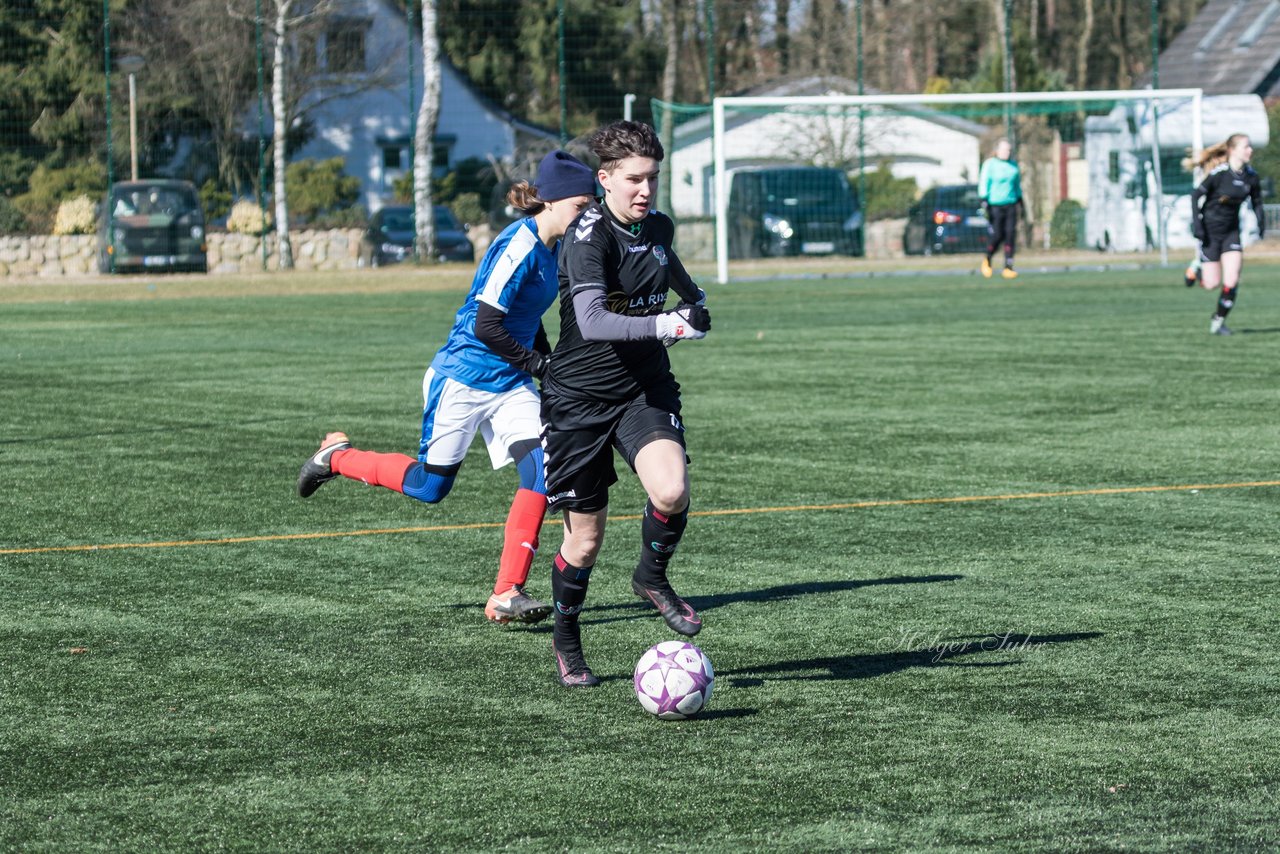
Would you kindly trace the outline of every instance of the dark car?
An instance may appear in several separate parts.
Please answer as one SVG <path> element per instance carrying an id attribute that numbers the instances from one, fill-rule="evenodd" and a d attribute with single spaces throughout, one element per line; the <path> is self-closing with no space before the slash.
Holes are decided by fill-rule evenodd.
<path id="1" fill-rule="evenodd" d="M 750 258 L 764 256 L 842 254 L 858 256 L 864 253 L 863 216 L 856 194 L 844 172 L 834 168 L 794 166 L 790 167 L 741 169 L 733 174 L 730 187 L 729 212 L 729 255 L 735 258 Z"/>
<path id="2" fill-rule="evenodd" d="M 99 269 L 104 272 L 175 271 L 207 272 L 205 219 L 195 187 L 187 181 L 157 180 L 119 182 L 112 185 L 99 212 Z"/>
<path id="3" fill-rule="evenodd" d="M 414 208 L 409 205 L 385 206 L 372 216 L 360 244 L 357 261 L 359 266 L 377 267 L 400 262 L 413 256 L 413 245 L 415 237 Z M 437 204 L 434 209 L 436 247 L 439 260 L 474 262 L 474 247 L 467 235 L 465 226 L 461 224 L 447 206 Z"/>
<path id="4" fill-rule="evenodd" d="M 910 208 L 903 239 L 904 251 L 908 254 L 932 255 L 946 253 L 984 252 L 988 239 L 988 221 L 983 212 L 977 186 L 972 184 L 935 187 L 925 192 L 921 199 Z"/>

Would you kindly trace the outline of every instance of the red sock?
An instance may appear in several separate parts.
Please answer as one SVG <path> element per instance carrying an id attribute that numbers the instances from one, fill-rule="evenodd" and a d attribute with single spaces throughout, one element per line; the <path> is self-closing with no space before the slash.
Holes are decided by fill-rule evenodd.
<path id="1" fill-rule="evenodd" d="M 405 474 L 409 468 L 418 463 L 417 459 L 402 454 L 390 453 L 379 453 L 354 449 L 347 449 L 334 452 L 330 458 L 330 466 L 333 471 L 347 478 L 362 481 L 368 485 L 381 486 L 402 493 Z"/>
<path id="2" fill-rule="evenodd" d="M 523 585 L 527 579 L 539 542 L 539 535 L 547 505 L 547 499 L 544 494 L 520 487 L 516 493 L 504 528 L 504 546 L 500 560 L 499 572 L 494 587 L 494 593 L 502 593 L 516 585 Z"/>

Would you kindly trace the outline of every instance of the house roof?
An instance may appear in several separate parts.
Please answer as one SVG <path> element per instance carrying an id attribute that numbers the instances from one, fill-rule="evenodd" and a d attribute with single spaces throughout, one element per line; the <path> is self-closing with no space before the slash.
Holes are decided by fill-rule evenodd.
<path id="1" fill-rule="evenodd" d="M 1280 0 L 1210 0 L 1201 11 L 1160 55 L 1159 82 L 1161 88 L 1202 88 L 1206 95 L 1231 94 L 1254 94 L 1264 97 L 1280 95 Z M 1144 81 L 1150 85 L 1151 74 Z"/>
<path id="2" fill-rule="evenodd" d="M 778 79 L 735 94 L 750 97 L 780 97 L 836 95 L 852 95 L 857 93 L 857 83 L 844 77 L 826 75 L 813 75 Z M 921 119 L 977 137 L 987 134 L 989 128 L 972 121 L 927 108 L 913 105 L 902 109 Z M 706 138 L 712 129 L 709 109 L 707 113 L 680 124 L 675 131 L 676 146 L 680 147 Z M 726 125 L 729 130 L 759 118 L 759 113 L 736 112 L 726 115 Z M 881 91 L 864 86 L 865 95 L 881 95 Z"/>

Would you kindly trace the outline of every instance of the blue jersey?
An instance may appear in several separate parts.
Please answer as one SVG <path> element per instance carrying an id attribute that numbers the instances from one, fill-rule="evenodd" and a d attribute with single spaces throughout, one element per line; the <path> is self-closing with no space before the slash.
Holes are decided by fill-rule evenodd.
<path id="1" fill-rule="evenodd" d="M 531 381 L 529 374 L 509 364 L 477 338 L 475 328 L 478 303 L 482 301 L 505 314 L 503 325 L 512 337 L 524 347 L 532 349 L 542 316 L 556 299 L 558 291 L 557 253 L 548 249 L 538 235 L 532 217 L 519 220 L 503 230 L 488 248 L 477 270 L 467 299 L 457 313 L 448 340 L 432 361 L 432 367 L 437 373 L 479 390 L 504 393 Z"/>

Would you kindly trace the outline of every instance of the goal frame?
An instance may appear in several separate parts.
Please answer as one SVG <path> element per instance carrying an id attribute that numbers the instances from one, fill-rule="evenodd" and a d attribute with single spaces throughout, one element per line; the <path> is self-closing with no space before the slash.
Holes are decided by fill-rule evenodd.
<path id="1" fill-rule="evenodd" d="M 1180 88 L 1175 89 L 1119 90 L 1099 90 L 1072 92 L 977 93 L 952 94 L 783 96 L 735 96 L 715 97 L 712 107 L 713 158 L 715 183 L 715 239 L 718 283 L 728 283 L 728 203 L 729 177 L 725 162 L 725 128 L 726 112 L 735 108 L 754 109 L 765 107 L 857 107 L 962 104 L 1021 104 L 1055 102 L 1119 102 L 1177 100 L 1191 100 L 1193 149 L 1197 155 L 1203 148 L 1203 88 Z M 1156 124 L 1152 148 L 1158 153 L 1158 120 L 1159 106 L 1155 105 Z M 1168 251 L 1162 235 L 1160 240 L 1162 255 Z"/>

